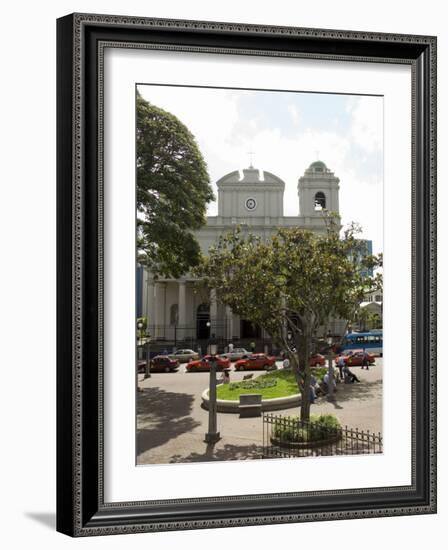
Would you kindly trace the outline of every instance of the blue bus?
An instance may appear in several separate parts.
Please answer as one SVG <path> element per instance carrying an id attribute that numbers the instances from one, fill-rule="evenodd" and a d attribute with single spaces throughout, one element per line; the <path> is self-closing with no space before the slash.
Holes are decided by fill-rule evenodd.
<path id="1" fill-rule="evenodd" d="M 382 330 L 373 330 L 369 332 L 354 332 L 346 334 L 343 339 L 341 345 L 341 349 L 343 352 L 353 350 L 359 350 L 361 349 L 376 355 L 382 356 L 383 352 L 383 335 Z"/>

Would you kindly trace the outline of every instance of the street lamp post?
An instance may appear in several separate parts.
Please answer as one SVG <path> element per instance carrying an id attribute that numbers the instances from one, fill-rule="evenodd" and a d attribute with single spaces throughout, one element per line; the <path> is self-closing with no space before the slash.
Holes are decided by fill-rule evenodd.
<path id="1" fill-rule="evenodd" d="M 144 377 L 145 379 L 151 377 L 150 368 L 150 342 L 151 336 L 149 331 L 148 328 L 145 332 L 146 355 L 145 369 L 145 373 Z M 141 336 L 144 325 L 143 321 L 139 320 L 137 323 L 137 328 L 139 331 L 140 335 L 140 339 L 141 341 Z"/>
<path id="2" fill-rule="evenodd" d="M 150 344 L 151 336 L 149 330 L 147 330 L 146 335 L 146 359 L 145 370 L 145 374 L 144 379 L 151 377 L 150 366 Z"/>
<path id="3" fill-rule="evenodd" d="M 210 343 L 209 349 L 210 357 L 209 399 L 208 431 L 205 435 L 205 442 L 208 444 L 214 444 L 220 440 L 220 434 L 217 428 L 217 403 L 216 386 L 217 388 L 216 379 L 216 359 L 217 347 L 215 343 Z M 208 321 L 206 326 L 210 326 L 210 322 Z"/>

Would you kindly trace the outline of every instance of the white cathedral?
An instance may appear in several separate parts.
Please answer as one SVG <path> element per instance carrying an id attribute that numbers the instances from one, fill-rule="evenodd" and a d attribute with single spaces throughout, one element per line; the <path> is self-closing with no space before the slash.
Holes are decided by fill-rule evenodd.
<path id="1" fill-rule="evenodd" d="M 322 234 L 325 230 L 325 223 L 321 212 L 324 208 L 339 215 L 339 180 L 322 161 L 314 161 L 298 181 L 298 216 L 283 216 L 285 182 L 267 170 L 263 172 L 251 166 L 241 171 L 234 171 L 217 180 L 218 196 L 218 215 L 207 217 L 206 225 L 195 234 L 203 253 L 207 254 L 209 247 L 216 242 L 220 235 L 228 232 L 237 225 L 263 238 L 270 238 L 280 227 L 300 227 Z M 269 335 L 265 334 L 248 320 L 242 319 L 227 307 L 217 302 L 212 290 L 209 300 L 194 290 L 192 277 L 186 276 L 179 279 L 158 279 L 155 283 L 150 272 L 146 270 L 143 277 L 142 312 L 149 320 L 149 329 L 153 340 L 187 345 L 213 337 L 225 342 L 240 342 L 246 340 L 268 339 Z"/>

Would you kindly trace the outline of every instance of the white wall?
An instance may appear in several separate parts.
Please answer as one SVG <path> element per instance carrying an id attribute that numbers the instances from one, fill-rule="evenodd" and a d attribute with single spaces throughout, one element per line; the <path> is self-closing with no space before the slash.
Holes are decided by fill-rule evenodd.
<path id="1" fill-rule="evenodd" d="M 387 0 L 363 3 L 358 0 L 317 0 L 313 2 L 236 0 L 218 2 L 187 0 L 144 1 L 130 0 L 61 0 L 57 2 L 17 2 L 4 4 L 2 12 L 2 84 L 0 91 L 2 145 L 0 219 L 2 244 L 0 360 L 2 377 L 0 407 L 2 424 L 1 455 L 1 492 L 2 546 L 9 549 L 31 545 L 35 548 L 62 549 L 70 547 L 117 548 L 125 544 L 129 549 L 151 546 L 153 550 L 178 546 L 189 550 L 211 546 L 216 549 L 249 546 L 262 549 L 275 547 L 281 538 L 285 544 L 305 548 L 359 549 L 387 548 L 398 540 L 401 548 L 410 550 L 434 545 L 439 535 L 445 539 L 444 521 L 448 519 L 446 461 L 448 457 L 446 438 L 440 440 L 439 475 L 439 515 L 297 525 L 291 525 L 131 536 L 73 541 L 54 532 L 55 492 L 55 118 L 55 18 L 74 11 L 211 20 L 439 35 L 439 151 L 447 151 L 448 38 L 442 2 L 437 0 L 398 2 Z M 444 253 L 448 217 L 440 215 L 440 249 Z M 448 380 L 442 349 L 439 385 L 443 393 Z M 448 197 L 441 170 L 439 190 L 439 204 L 446 204 Z M 440 421 L 448 419 L 448 401 L 443 399 L 439 408 Z M 446 285 L 440 285 L 440 311 L 446 310 Z M 447 261 L 441 256 L 439 279 L 447 278 Z M 447 328 L 446 319 L 440 318 L 441 331 Z"/>

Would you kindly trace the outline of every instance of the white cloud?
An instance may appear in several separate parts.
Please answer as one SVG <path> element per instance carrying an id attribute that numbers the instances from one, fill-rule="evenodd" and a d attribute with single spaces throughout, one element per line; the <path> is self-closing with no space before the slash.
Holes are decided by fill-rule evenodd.
<path id="1" fill-rule="evenodd" d="M 351 115 L 352 119 L 350 131 L 352 139 L 362 149 L 369 153 L 382 150 L 383 144 L 383 108 L 382 99 L 377 97 L 364 96 L 360 97 L 352 98 L 348 105 L 348 110 Z"/>
<path id="2" fill-rule="evenodd" d="M 301 117 L 298 109 L 296 105 L 289 103 L 287 107 L 289 113 L 292 119 L 293 123 L 297 126 L 301 120 Z"/>

